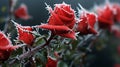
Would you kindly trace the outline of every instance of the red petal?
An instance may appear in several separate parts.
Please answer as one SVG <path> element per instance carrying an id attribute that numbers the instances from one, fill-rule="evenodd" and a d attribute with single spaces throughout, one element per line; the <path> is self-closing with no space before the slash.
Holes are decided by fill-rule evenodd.
<path id="1" fill-rule="evenodd" d="M 7 46 L 11 44 L 11 41 L 4 35 L 6 34 L 3 34 L 0 30 L 0 47 L 2 47 Z"/>
<path id="2" fill-rule="evenodd" d="M 104 18 L 101 16 L 99 17 L 98 18 L 100 24 L 112 25 L 113 24 L 113 20 L 112 19 L 108 20 Z"/>
<path id="3" fill-rule="evenodd" d="M 73 19 L 75 18 L 73 14 L 72 17 L 65 16 L 61 15 L 58 15 L 58 16 L 61 20 L 65 22 L 70 23 L 70 21 L 75 20 Z"/>
<path id="4" fill-rule="evenodd" d="M 87 27 L 88 29 L 88 23 L 84 22 L 87 21 L 83 19 L 82 21 L 78 23 L 77 30 L 78 32 L 79 30 L 80 34 L 88 34 Z"/>
<path id="5" fill-rule="evenodd" d="M 54 58 L 48 57 L 48 60 L 46 64 L 46 67 L 57 67 L 57 60 L 52 59 Z"/>
<path id="6" fill-rule="evenodd" d="M 32 32 L 34 30 L 29 26 L 22 26 L 18 25 L 16 26 L 18 31 L 19 36 L 18 34 L 18 39 L 22 41 L 28 45 L 32 45 L 34 41 L 34 35 L 29 32 Z"/>
<path id="7" fill-rule="evenodd" d="M 63 37 L 69 38 L 77 40 L 76 35 L 75 37 L 75 32 L 71 31 L 70 32 L 61 34 L 57 34 Z"/>
<path id="8" fill-rule="evenodd" d="M 90 27 L 89 31 L 88 29 L 89 33 L 93 34 L 97 34 L 97 31 L 92 27 Z"/>
<path id="9" fill-rule="evenodd" d="M 45 29 L 47 29 L 52 31 L 56 33 L 64 33 L 71 31 L 71 29 L 66 26 L 58 26 L 45 24 L 43 24 L 37 27 Z M 59 31 L 60 32 L 58 32 L 58 31 Z"/>
<path id="10" fill-rule="evenodd" d="M 92 28 L 93 26 L 94 28 L 94 24 L 96 23 L 96 16 L 95 15 L 91 13 L 90 15 L 88 12 L 87 16 L 88 18 L 88 22 Z"/>
<path id="11" fill-rule="evenodd" d="M 98 12 L 98 17 L 99 27 L 102 28 L 106 28 L 110 29 L 112 24 L 113 24 L 114 13 L 111 7 L 109 6 L 111 5 L 105 5 L 105 8 L 103 10 L 99 11 Z"/>
<path id="12" fill-rule="evenodd" d="M 50 15 L 49 21 L 48 21 L 50 25 L 64 25 L 60 18 L 58 16 L 58 14 L 57 14 L 53 12 L 52 11 L 51 17 Z M 57 22 L 57 23 L 56 24 L 56 22 Z"/>
<path id="13" fill-rule="evenodd" d="M 8 59 L 10 55 L 10 53 L 14 50 L 20 46 L 14 46 L 10 44 L 12 44 L 10 40 L 8 39 L 4 33 L 0 31 L 0 60 L 2 60 L 3 61 Z"/>
<path id="14" fill-rule="evenodd" d="M 54 9 L 55 10 L 51 12 L 51 15 L 48 22 L 49 22 L 49 25 L 65 25 L 72 29 L 75 23 L 75 18 L 74 14 L 75 16 L 74 10 L 70 7 L 71 6 L 64 3 L 62 4 L 56 4 Z"/>
<path id="15" fill-rule="evenodd" d="M 64 16 L 66 16 L 70 18 L 73 17 L 74 13 L 74 11 L 70 6 L 66 6 L 63 8 L 61 8 Z"/>
<path id="16" fill-rule="evenodd" d="M 105 29 L 109 29 L 110 31 L 112 24 L 113 26 L 113 20 L 112 19 L 110 20 L 106 20 L 106 19 L 102 17 L 98 17 L 98 21 L 99 27 Z"/>
<path id="17" fill-rule="evenodd" d="M 75 34 L 76 33 L 71 30 L 73 29 L 71 29 L 66 26 L 58 26 L 45 24 L 43 24 L 37 27 L 50 30 L 57 35 L 58 35 L 69 38 L 76 39 Z"/>

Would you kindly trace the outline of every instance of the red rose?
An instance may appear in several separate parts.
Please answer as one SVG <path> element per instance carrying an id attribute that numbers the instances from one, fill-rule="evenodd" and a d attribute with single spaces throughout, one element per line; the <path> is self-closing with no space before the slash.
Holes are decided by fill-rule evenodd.
<path id="1" fill-rule="evenodd" d="M 98 12 L 98 19 L 99 27 L 105 29 L 105 28 L 110 29 L 111 29 L 111 25 L 112 26 L 114 22 L 113 23 L 114 19 L 113 20 L 114 16 L 114 13 L 110 5 L 108 4 L 103 7 L 99 8 L 98 9 L 97 14 Z"/>
<path id="2" fill-rule="evenodd" d="M 16 18 L 18 18 L 26 20 L 30 19 L 31 17 L 28 13 L 27 6 L 25 4 L 21 4 L 21 6 L 17 9 L 15 10 L 14 14 Z"/>
<path id="3" fill-rule="evenodd" d="M 32 27 L 28 26 L 22 26 L 18 24 L 16 24 L 17 29 L 18 33 L 18 39 L 24 43 L 28 44 L 26 45 L 31 45 L 32 46 L 34 42 L 34 38 L 35 38 L 33 34 L 29 32 L 32 32 L 33 31 Z"/>
<path id="4" fill-rule="evenodd" d="M 84 10 L 81 14 L 79 19 L 81 20 L 78 22 L 77 29 L 75 29 L 79 32 L 80 32 L 81 35 L 92 34 L 97 34 L 97 32 L 94 28 L 94 25 L 96 21 L 96 17 L 95 14 L 89 13 L 85 11 Z"/>
<path id="5" fill-rule="evenodd" d="M 113 8 L 115 11 L 115 12 L 114 15 L 115 13 L 114 18 L 115 22 L 120 22 L 120 5 L 118 4 L 113 4 Z"/>
<path id="6" fill-rule="evenodd" d="M 19 47 L 20 46 L 13 46 L 10 40 L 5 36 L 3 32 L 0 31 L 0 60 L 3 61 L 7 60 L 9 57 L 12 51 Z"/>
<path id="7" fill-rule="evenodd" d="M 51 16 L 49 17 L 48 24 L 43 24 L 38 27 L 40 28 L 47 29 L 53 31 L 51 32 L 57 35 L 69 38 L 76 39 L 75 34 L 75 33 L 72 29 L 75 23 L 75 15 L 74 11 L 71 7 L 70 5 L 63 3 L 61 4 L 56 4 L 54 10 L 52 10 L 49 6 L 49 9 Z"/>
<path id="8" fill-rule="evenodd" d="M 57 67 L 57 60 L 56 60 L 49 56 L 46 64 L 46 67 Z"/>

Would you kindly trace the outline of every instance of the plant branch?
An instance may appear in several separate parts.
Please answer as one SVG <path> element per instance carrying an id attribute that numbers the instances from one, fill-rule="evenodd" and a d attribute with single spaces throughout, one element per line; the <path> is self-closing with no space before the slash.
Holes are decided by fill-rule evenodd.
<path id="1" fill-rule="evenodd" d="M 46 43 L 42 45 L 40 45 L 25 53 L 19 56 L 15 59 L 14 59 L 9 63 L 10 65 L 14 63 L 15 63 L 15 61 L 19 60 L 23 60 L 23 59 L 31 57 L 33 55 L 41 49 L 44 48 L 49 45 L 50 41 L 53 39 L 54 35 L 55 34 L 51 34 L 49 38 L 48 38 Z"/>
<path id="2" fill-rule="evenodd" d="M 8 29 L 9 24 L 11 19 L 13 19 L 12 16 L 13 18 L 13 13 L 14 9 L 13 0 L 9 0 L 9 4 L 8 15 L 8 19 L 5 24 L 4 29 L 5 34 L 6 33 Z"/>

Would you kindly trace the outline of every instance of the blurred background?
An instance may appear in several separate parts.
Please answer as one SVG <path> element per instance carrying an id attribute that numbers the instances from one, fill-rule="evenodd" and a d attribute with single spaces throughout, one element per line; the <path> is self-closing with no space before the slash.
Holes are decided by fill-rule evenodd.
<path id="1" fill-rule="evenodd" d="M 70 4 L 72 8 L 76 11 L 78 10 L 76 8 L 78 5 L 79 2 L 84 8 L 89 10 L 90 9 L 93 7 L 94 7 L 95 4 L 99 5 L 104 3 L 106 1 L 104 0 L 18 0 L 17 4 L 15 8 L 16 8 L 22 3 L 26 4 L 27 5 L 29 14 L 32 16 L 32 19 L 27 20 L 17 19 L 19 20 L 15 20 L 22 25 L 31 25 L 29 26 L 39 25 L 41 23 L 46 23 L 49 16 L 49 14 L 47 10 L 44 8 L 46 7 L 45 3 L 46 3 L 52 7 L 53 9 L 54 5 L 54 4 L 59 3 L 66 2 L 64 3 Z M 107 39 L 105 37 L 103 39 L 104 41 L 101 40 L 102 43 L 106 41 L 107 40 L 107 42 L 103 44 L 107 44 L 105 45 L 99 45 L 99 47 L 103 46 L 107 46 L 102 49 L 97 50 L 96 48 L 98 47 L 98 46 L 93 49 L 92 53 L 90 53 L 90 57 L 91 57 L 93 58 L 89 61 L 88 61 L 90 65 L 88 66 L 93 67 L 116 67 L 113 65 L 118 64 L 120 63 L 120 45 L 119 47 L 120 43 L 119 42 L 120 40 L 116 38 L 111 36 L 111 34 L 109 34 Z M 4 19 L 7 18 L 8 14 L 9 3 L 7 2 L 10 0 L 0 0 L 0 30 L 4 30 L 3 29 L 5 23 Z M 115 2 L 120 3 L 120 0 L 110 0 L 110 2 Z M 118 67 L 120 67 L 119 65 Z"/>
<path id="2" fill-rule="evenodd" d="M 49 15 L 48 11 L 45 9 L 46 5 L 44 4 L 46 3 L 52 7 L 54 7 L 54 4 L 59 3 L 66 2 L 64 3 L 70 4 L 75 11 L 77 11 L 76 7 L 78 6 L 78 2 L 79 3 L 86 9 L 91 9 L 96 3 L 98 5 L 103 3 L 106 1 L 102 0 L 18 0 L 16 8 L 19 6 L 20 6 L 21 3 L 25 3 L 28 7 L 28 11 L 29 13 L 32 17 L 33 18 L 29 20 L 25 20 L 25 21 L 20 19 L 18 22 L 19 24 L 21 22 L 22 25 L 34 25 L 42 23 L 46 23 L 47 19 L 48 19 Z M 0 24 L 1 22 L 3 17 L 7 17 L 8 13 L 8 4 L 9 6 L 8 1 L 10 0 L 0 0 Z M 119 2 L 120 4 L 120 0 L 110 0 L 110 2 L 117 2 L 118 3 Z M 1 28 L 1 24 L 0 26 Z"/>

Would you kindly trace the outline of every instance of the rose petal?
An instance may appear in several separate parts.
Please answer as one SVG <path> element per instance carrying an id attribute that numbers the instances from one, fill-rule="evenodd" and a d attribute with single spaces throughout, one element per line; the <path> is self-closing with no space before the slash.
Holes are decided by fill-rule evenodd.
<path id="1" fill-rule="evenodd" d="M 63 23 L 57 15 L 58 14 L 52 13 L 51 17 L 50 15 L 49 21 L 48 21 L 50 25 L 63 25 Z"/>
<path id="2" fill-rule="evenodd" d="M 69 38 L 77 40 L 76 35 L 75 37 L 75 32 L 71 31 L 70 32 L 61 34 L 57 34 L 63 37 Z"/>
<path id="3" fill-rule="evenodd" d="M 34 41 L 34 37 L 35 38 L 33 34 L 29 33 L 33 31 L 33 29 L 29 26 L 22 26 L 18 24 L 19 25 L 16 25 L 18 33 L 19 34 L 18 37 L 19 40 L 22 41 L 28 45 L 32 45 Z"/>
<path id="4" fill-rule="evenodd" d="M 57 60 L 54 59 L 49 56 L 46 64 L 46 67 L 57 67 Z"/>
<path id="5" fill-rule="evenodd" d="M 97 34 L 97 32 L 94 28 L 94 24 L 96 23 L 96 18 L 95 14 L 89 13 L 85 11 L 83 11 L 80 16 L 80 21 L 78 23 L 77 27 L 77 31 L 80 32 L 81 35 L 93 34 Z"/>
<path id="6" fill-rule="evenodd" d="M 105 28 L 103 29 L 107 28 L 110 29 L 112 24 L 113 24 L 114 13 L 110 5 L 108 4 L 106 4 L 104 8 L 103 6 L 104 9 L 100 11 L 96 11 L 98 12 L 98 21 L 100 29 L 101 28 Z M 100 9 L 102 8 L 97 8 Z"/>
<path id="7" fill-rule="evenodd" d="M 89 33 L 93 34 L 97 34 L 97 31 L 92 27 L 90 27 L 89 32 Z"/>
<path id="8" fill-rule="evenodd" d="M 45 29 L 47 29 L 57 33 L 64 33 L 71 31 L 71 29 L 66 26 L 58 26 L 45 24 L 43 24 L 37 27 Z M 60 32 L 58 32 L 58 31 L 59 31 Z"/>
<path id="9" fill-rule="evenodd" d="M 91 27 L 94 27 L 94 25 L 96 21 L 96 16 L 95 15 L 91 13 L 92 14 L 87 14 L 88 19 L 88 23 L 89 23 Z"/>

